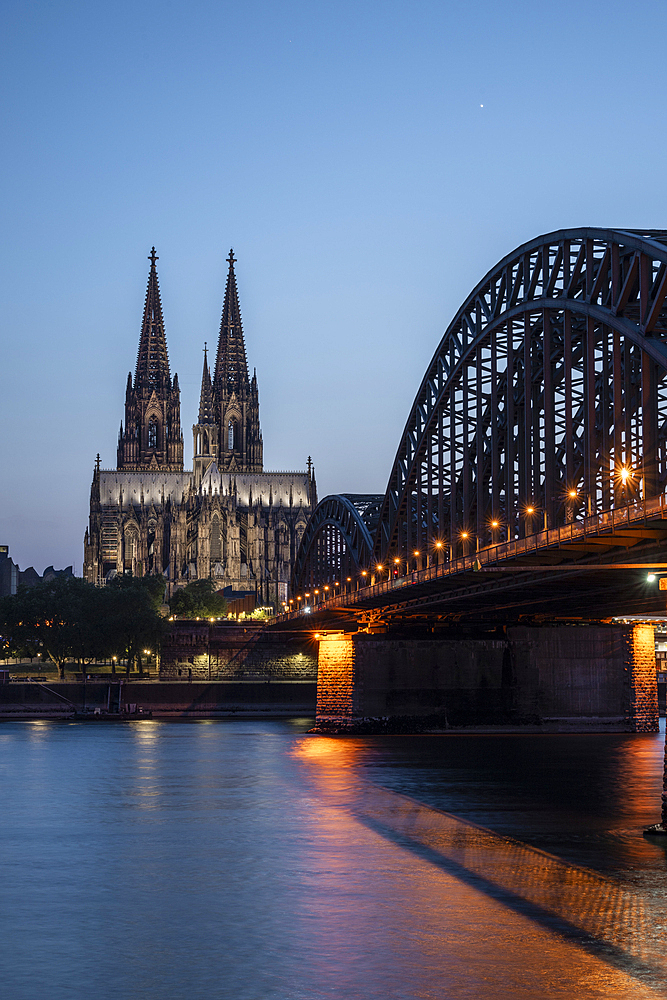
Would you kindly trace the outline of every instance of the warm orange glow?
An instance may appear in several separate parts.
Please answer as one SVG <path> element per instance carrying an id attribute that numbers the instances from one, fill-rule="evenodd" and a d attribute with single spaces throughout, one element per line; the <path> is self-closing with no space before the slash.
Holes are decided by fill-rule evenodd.
<path id="1" fill-rule="evenodd" d="M 364 578 L 367 574 L 367 572 L 366 571 L 362 571 L 362 574 L 361 574 Z"/>
<path id="2" fill-rule="evenodd" d="M 499 526 L 499 522 L 497 520 L 493 520 L 491 523 L 491 527 L 493 528 L 497 528 Z"/>
<path id="3" fill-rule="evenodd" d="M 376 567 L 377 571 L 382 571 L 383 569 L 383 565 L 378 563 Z"/>
<path id="4" fill-rule="evenodd" d="M 577 491 L 574 489 L 570 489 L 568 492 L 568 496 L 573 499 L 577 497 Z"/>
<path id="5" fill-rule="evenodd" d="M 460 537 L 464 540 L 465 540 L 469 537 L 469 533 L 466 531 L 462 531 Z"/>
<path id="6" fill-rule="evenodd" d="M 395 564 L 399 564 L 400 563 L 400 559 L 398 558 L 394 558 L 394 562 Z"/>
<path id="7" fill-rule="evenodd" d="M 420 552 L 417 550 L 415 550 L 413 554 L 416 558 L 417 557 L 420 555 Z"/>
<path id="8" fill-rule="evenodd" d="M 532 506 L 528 506 L 527 508 L 526 506 L 525 512 L 527 515 L 531 515 L 534 513 L 534 509 Z"/>
<path id="9" fill-rule="evenodd" d="M 435 548 L 440 549 L 443 547 L 443 543 L 439 541 L 438 541 L 436 542 L 435 543 Z"/>

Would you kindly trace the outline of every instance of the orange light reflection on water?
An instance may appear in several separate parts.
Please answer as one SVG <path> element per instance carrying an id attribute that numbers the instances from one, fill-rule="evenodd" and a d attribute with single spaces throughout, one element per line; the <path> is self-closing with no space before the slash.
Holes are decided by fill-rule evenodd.
<path id="1" fill-rule="evenodd" d="M 292 753 L 316 793 L 318 830 L 330 849 L 330 875 L 345 869 L 346 842 L 373 858 L 362 876 L 373 880 L 373 899 L 379 894 L 389 901 L 381 917 L 385 935 L 396 934 L 395 948 L 403 949 L 406 932 L 421 961 L 447 979 L 446 965 L 468 959 L 473 977 L 479 972 L 486 996 L 567 996 L 576 990 L 578 997 L 664 996 L 667 983 L 667 937 L 662 929 L 662 913 L 649 912 L 647 901 L 616 881 L 459 818 L 367 781 L 356 769 L 364 750 L 357 740 L 310 736 L 298 742 Z M 619 766 L 624 786 L 636 789 L 651 766 L 655 743 L 619 744 Z M 640 964 L 661 987 L 659 994 L 606 963 L 600 956 L 611 949 L 616 961 Z M 555 930 L 557 923 L 588 940 L 592 955 Z M 637 804 L 643 800 L 644 791 L 636 790 Z M 337 917 L 344 922 L 352 915 L 339 912 Z M 397 926 L 391 913 L 401 913 Z M 497 979 L 492 991 L 488 981 Z"/>

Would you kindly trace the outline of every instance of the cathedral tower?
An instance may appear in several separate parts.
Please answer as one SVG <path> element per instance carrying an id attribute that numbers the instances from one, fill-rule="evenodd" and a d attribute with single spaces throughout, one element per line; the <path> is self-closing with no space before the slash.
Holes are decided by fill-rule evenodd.
<path id="1" fill-rule="evenodd" d="M 173 471 L 183 471 L 183 438 L 180 421 L 180 393 L 177 374 L 171 381 L 156 265 L 157 256 L 153 246 L 150 258 L 151 263 L 134 382 L 129 372 L 125 400 L 125 428 L 121 425 L 118 444 L 117 466 L 119 470 L 137 470 L 149 469 Z"/>
<path id="2" fill-rule="evenodd" d="M 256 374 L 249 378 L 234 266 L 235 259 L 230 249 L 228 274 L 220 330 L 213 385 L 213 396 L 219 436 L 218 441 L 218 465 L 221 471 L 233 471 L 259 473 L 263 471 L 263 447 L 259 419 L 259 404 Z"/>

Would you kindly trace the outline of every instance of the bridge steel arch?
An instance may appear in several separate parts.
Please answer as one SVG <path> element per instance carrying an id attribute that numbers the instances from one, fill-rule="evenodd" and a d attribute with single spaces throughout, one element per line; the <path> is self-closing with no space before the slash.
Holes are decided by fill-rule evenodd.
<path id="1" fill-rule="evenodd" d="M 416 395 L 396 453 L 374 540 L 372 562 L 415 550 L 426 554 L 437 540 L 457 551 L 476 543 L 478 547 L 572 519 L 578 507 L 607 508 L 662 492 L 667 484 L 667 232 L 586 228 L 556 232 L 531 240 L 500 261 L 473 290 L 443 336 Z"/>
<path id="2" fill-rule="evenodd" d="M 373 538 L 380 507 L 384 499 L 383 495 L 341 494 L 327 496 L 317 505 L 310 518 L 303 535 L 298 549 L 292 576 L 292 593 L 297 594 L 320 585 L 339 583 L 343 588 L 348 577 L 356 581 L 363 567 L 369 566 L 373 548 Z"/>

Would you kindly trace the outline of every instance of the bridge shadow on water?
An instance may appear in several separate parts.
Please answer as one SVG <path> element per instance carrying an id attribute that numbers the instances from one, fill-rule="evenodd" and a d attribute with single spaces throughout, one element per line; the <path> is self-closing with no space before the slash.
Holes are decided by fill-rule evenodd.
<path id="1" fill-rule="evenodd" d="M 318 794 L 383 839 L 473 890 L 545 930 L 551 942 L 554 935 L 664 995 L 667 990 L 667 956 L 663 892 L 652 896 L 618 878 L 566 860 L 544 850 L 420 801 L 409 795 L 379 785 L 364 776 L 364 744 L 355 740 L 315 737 L 300 744 L 294 754 L 317 787 Z M 624 779 L 632 779 L 632 746 L 628 745 L 631 759 L 626 758 Z M 641 840 L 641 827 L 621 834 Z M 637 790 L 630 809 L 641 805 L 642 792 Z M 651 749 L 651 756 L 661 749 L 662 738 Z M 645 748 L 637 743 L 637 756 L 645 756 Z M 641 845 L 661 856 L 661 848 Z M 634 797 L 631 786 L 627 787 L 630 800 Z M 543 957 L 548 962 L 550 945 Z M 504 942 L 511 950 L 513 942 Z"/>

